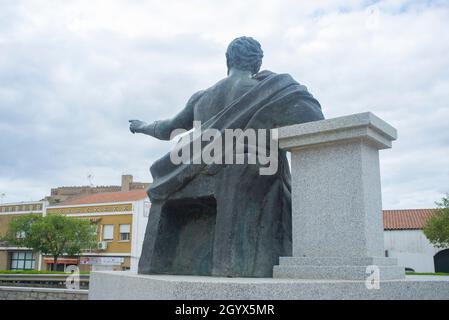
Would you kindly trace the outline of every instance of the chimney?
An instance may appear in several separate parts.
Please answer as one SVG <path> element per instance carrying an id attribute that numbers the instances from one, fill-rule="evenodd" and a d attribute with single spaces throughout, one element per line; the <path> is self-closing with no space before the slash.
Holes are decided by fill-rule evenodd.
<path id="1" fill-rule="evenodd" d="M 122 175 L 121 187 L 121 191 L 124 192 L 130 191 L 130 188 L 133 181 L 133 176 L 131 175 Z"/>

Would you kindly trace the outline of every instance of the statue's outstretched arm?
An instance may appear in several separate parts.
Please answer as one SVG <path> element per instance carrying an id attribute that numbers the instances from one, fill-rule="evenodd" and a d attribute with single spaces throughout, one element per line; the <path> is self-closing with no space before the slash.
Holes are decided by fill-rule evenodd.
<path id="1" fill-rule="evenodd" d="M 194 94 L 189 100 L 186 105 L 184 109 L 175 116 L 170 119 L 155 121 L 149 124 L 139 120 L 129 120 L 130 124 L 130 131 L 133 133 L 141 133 L 149 135 L 161 140 L 169 140 L 172 132 L 177 129 L 183 129 L 188 130 L 192 129 L 193 125 L 194 115 L 194 109 L 195 103 L 199 100 L 203 93 L 202 91 L 201 91 Z"/>

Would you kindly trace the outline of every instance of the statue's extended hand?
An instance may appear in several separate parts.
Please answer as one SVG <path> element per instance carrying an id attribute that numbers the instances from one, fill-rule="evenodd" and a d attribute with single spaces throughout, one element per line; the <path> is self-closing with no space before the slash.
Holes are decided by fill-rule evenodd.
<path id="1" fill-rule="evenodd" d="M 129 126 L 130 131 L 134 134 L 135 133 L 143 133 L 145 128 L 148 124 L 142 121 L 138 120 L 129 120 L 130 124 L 130 128 Z"/>

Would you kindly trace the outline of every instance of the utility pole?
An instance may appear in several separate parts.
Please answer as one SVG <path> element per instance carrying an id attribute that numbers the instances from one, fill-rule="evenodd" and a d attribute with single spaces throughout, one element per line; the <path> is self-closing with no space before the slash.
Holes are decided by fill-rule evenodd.
<path id="1" fill-rule="evenodd" d="M 95 187 L 94 186 L 93 182 L 92 184 L 93 176 L 92 174 L 88 174 L 87 178 L 89 182 L 89 186 L 91 187 Z"/>

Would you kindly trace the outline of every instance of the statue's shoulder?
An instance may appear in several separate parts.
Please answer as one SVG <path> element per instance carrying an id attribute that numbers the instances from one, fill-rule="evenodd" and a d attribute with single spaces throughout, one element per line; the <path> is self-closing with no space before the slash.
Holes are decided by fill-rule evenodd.
<path id="1" fill-rule="evenodd" d="M 220 80 L 208 88 L 204 90 L 205 93 L 209 92 L 213 92 L 213 91 L 221 89 L 224 86 L 228 85 L 229 81 L 229 78 L 227 77 Z"/>
<path id="2" fill-rule="evenodd" d="M 272 71 L 268 70 L 264 70 L 259 72 L 253 76 L 253 79 L 260 81 L 266 80 L 266 79 L 270 78 L 276 81 L 276 80 L 280 80 L 286 82 L 293 82 L 297 83 L 297 82 L 290 74 L 286 73 L 276 73 Z"/>
<path id="3" fill-rule="evenodd" d="M 213 95 L 217 93 L 218 91 L 222 91 L 225 87 L 229 85 L 227 79 L 228 78 L 225 78 L 220 80 L 211 86 L 198 92 L 193 95 L 191 99 L 195 99 L 195 101 L 199 101 L 202 98 L 209 95 Z"/>
<path id="4" fill-rule="evenodd" d="M 253 76 L 253 79 L 260 81 L 261 81 L 271 76 L 277 75 L 277 74 L 269 70 L 262 70 Z"/>
<path id="5" fill-rule="evenodd" d="M 307 87 L 296 80 L 290 74 L 286 73 L 276 73 L 269 70 L 264 70 L 254 75 L 254 77 L 253 78 L 260 81 L 265 80 L 270 77 L 273 81 L 277 81 L 281 82 L 286 85 L 295 84 L 297 90 L 302 92 L 309 93 Z"/>
<path id="6" fill-rule="evenodd" d="M 206 90 L 202 90 L 198 91 L 191 96 L 187 103 L 189 105 L 193 105 L 197 103 L 201 98 L 205 94 Z"/>
<path id="7" fill-rule="evenodd" d="M 223 89 L 221 88 L 228 85 L 229 85 L 229 79 L 226 77 L 217 82 L 211 86 L 205 89 L 199 91 L 192 95 L 191 99 L 195 100 L 199 100 L 202 97 L 206 95 L 215 91 Z"/>

